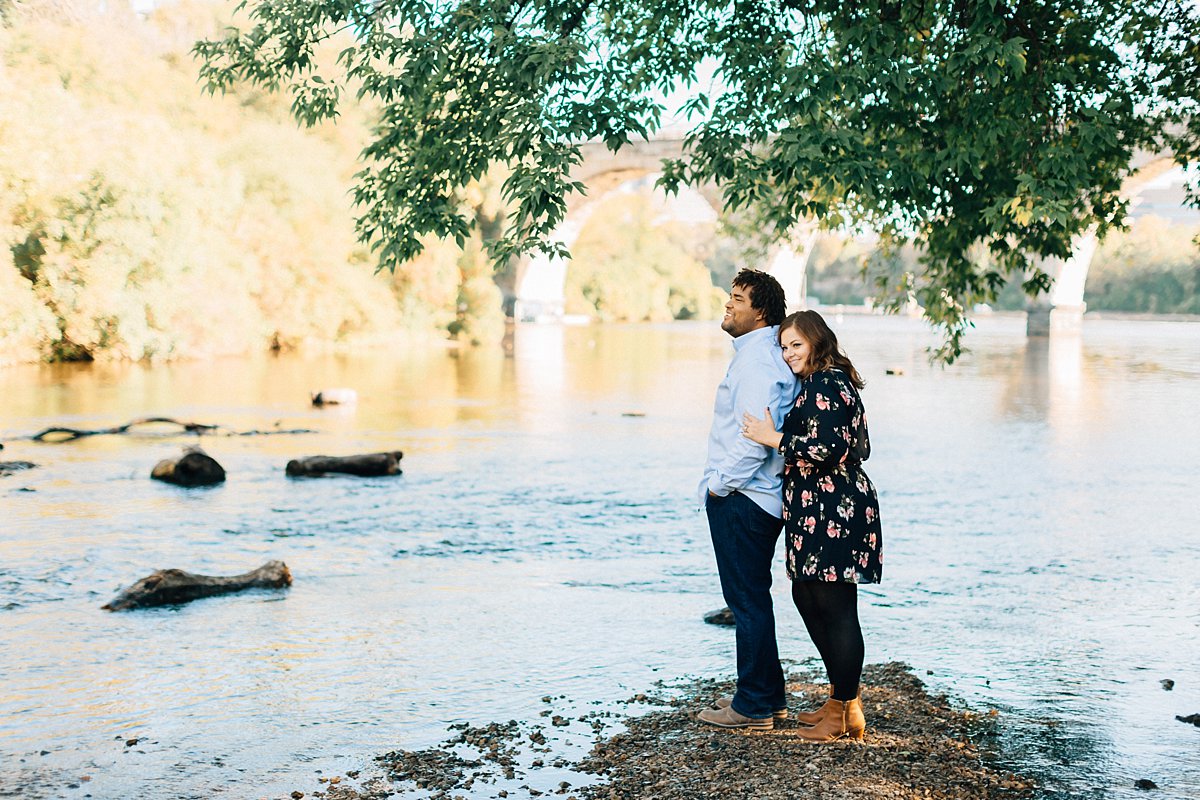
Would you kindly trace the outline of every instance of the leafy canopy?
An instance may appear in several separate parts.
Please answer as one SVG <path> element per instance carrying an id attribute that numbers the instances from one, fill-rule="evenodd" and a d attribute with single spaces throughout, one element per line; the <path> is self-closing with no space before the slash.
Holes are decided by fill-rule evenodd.
<path id="1" fill-rule="evenodd" d="M 472 218 L 459 199 L 461 190 L 498 162 L 510 170 L 503 189 L 511 211 L 502 235 L 489 244 L 498 262 L 530 250 L 557 251 L 548 235 L 566 215 L 566 195 L 584 188 L 569 177 L 584 140 L 600 140 L 615 150 L 660 128 L 666 93 L 684 88 L 691 122 L 684 158 L 666 163 L 661 183 L 670 191 L 682 182 L 718 184 L 730 209 L 751 211 L 770 236 L 785 237 L 797 224 L 871 226 L 892 242 L 914 242 L 922 251 L 921 272 L 885 288 L 896 306 L 913 296 L 947 335 L 940 357 L 951 361 L 959 352 L 969 309 L 1016 276 L 1032 296 L 1050 286 L 1035 257 L 1068 257 L 1073 237 L 1093 228 L 1101 235 L 1124 222 L 1127 204 L 1119 192 L 1137 151 L 1170 152 L 1183 164 L 1200 156 L 1200 13 L 1190 0 L 1020 0 L 857 0 L 327 0 L 244 0 L 240 7 L 249 26 L 197 45 L 204 80 L 213 91 L 244 81 L 291 92 L 295 116 L 309 124 L 334 115 L 347 90 L 378 104 L 380 119 L 356 182 L 359 234 L 378 248 L 381 265 L 392 269 L 420 253 L 423 234 L 466 240 Z M 345 42 L 334 65 L 318 68 L 317 47 L 335 35 Z M 697 69 L 715 65 L 712 88 L 696 85 Z"/>

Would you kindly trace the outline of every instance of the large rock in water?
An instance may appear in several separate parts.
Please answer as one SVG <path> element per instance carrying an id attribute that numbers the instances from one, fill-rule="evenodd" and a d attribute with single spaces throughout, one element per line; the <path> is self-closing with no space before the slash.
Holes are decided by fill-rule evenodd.
<path id="1" fill-rule="evenodd" d="M 220 464 L 198 447 L 185 448 L 184 454 L 178 460 L 164 459 L 153 467 L 151 478 L 187 487 L 213 485 L 226 481 L 226 472 Z"/>
<path id="2" fill-rule="evenodd" d="M 211 576 L 199 575 L 176 569 L 159 570 L 140 580 L 120 593 L 101 608 L 112 611 L 185 603 L 199 598 L 240 591 L 251 588 L 283 588 L 291 585 L 292 577 L 286 563 L 279 561 L 270 561 L 256 569 L 237 576 Z"/>

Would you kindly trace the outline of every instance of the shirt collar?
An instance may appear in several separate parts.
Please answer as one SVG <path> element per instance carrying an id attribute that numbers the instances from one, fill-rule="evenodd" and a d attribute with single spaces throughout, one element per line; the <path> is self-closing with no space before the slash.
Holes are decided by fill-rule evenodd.
<path id="1" fill-rule="evenodd" d="M 761 341 L 768 338 L 775 338 L 778 333 L 778 326 L 766 326 L 768 327 L 756 329 L 733 339 L 733 345 L 736 350 L 740 351 L 743 347 L 752 343 Z"/>

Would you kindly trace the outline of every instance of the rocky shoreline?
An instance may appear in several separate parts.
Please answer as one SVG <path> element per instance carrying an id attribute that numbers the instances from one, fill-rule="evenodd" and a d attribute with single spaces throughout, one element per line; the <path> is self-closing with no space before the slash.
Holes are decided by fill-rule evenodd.
<path id="1" fill-rule="evenodd" d="M 546 697 L 548 724 L 492 723 L 479 727 L 453 726 L 454 735 L 437 747 L 418 751 L 395 751 L 377 758 L 379 773 L 368 776 L 355 773 L 322 779 L 322 787 L 310 796 L 330 800 L 377 800 L 392 796 L 428 797 L 437 800 L 488 798 L 511 800 L 551 796 L 572 800 L 703 800 L 714 798 L 850 800 L 854 798 L 902 798 L 906 800 L 974 800 L 1031 797 L 1035 782 L 999 767 L 1004 755 L 995 751 L 996 713 L 981 714 L 952 707 L 946 696 L 931 696 L 906 664 L 869 665 L 864 675 L 863 700 L 868 722 L 866 741 L 813 745 L 798 739 L 795 720 L 779 721 L 771 732 L 726 731 L 699 725 L 694 715 L 714 698 L 731 693 L 733 682 L 697 679 L 626 700 L 629 714 L 601 711 L 570 718 L 553 713 L 553 698 Z M 790 708 L 793 712 L 820 705 L 827 689 L 807 674 L 789 677 Z M 549 758 L 559 750 L 553 741 L 569 735 L 591 737 L 592 748 L 579 759 Z M 623 730 L 610 736 L 603 733 L 615 723 Z"/>

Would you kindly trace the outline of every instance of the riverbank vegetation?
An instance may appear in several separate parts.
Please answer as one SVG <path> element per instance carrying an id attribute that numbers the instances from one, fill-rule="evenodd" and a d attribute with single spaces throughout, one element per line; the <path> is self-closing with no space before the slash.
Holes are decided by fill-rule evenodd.
<path id="1" fill-rule="evenodd" d="M 227 4 L 193 0 L 162 4 L 148 15 L 79 0 L 57 0 L 28 6 L 0 3 L 0 361 L 197 358 L 296 348 L 355 347 L 399 341 L 413 347 L 452 337 L 464 342 L 495 342 L 503 335 L 503 308 L 516 283 L 516 260 L 496 271 L 483 242 L 501 235 L 508 213 L 500 188 L 504 175 L 488 173 L 457 195 L 460 209 L 476 223 L 460 243 L 426 237 L 422 254 L 391 271 L 378 272 L 379 256 L 357 240 L 352 202 L 361 149 L 371 138 L 377 110 L 341 97 L 337 121 L 298 128 L 286 95 L 239 83 L 216 97 L 203 93 L 192 48 L 197 39 L 221 34 Z M 717 317 L 730 276 L 749 260 L 735 242 L 737 225 L 672 220 L 661 196 L 645 187 L 600 198 L 574 246 L 566 284 L 566 311 L 602 320 L 630 321 Z M 1189 240 L 1195 231 L 1142 221 L 1103 244 L 1089 281 L 1089 308 L 1197 313 L 1199 256 Z M 920 268 L 911 247 L 887 258 L 861 242 L 830 233 L 817 244 L 810 261 L 809 292 L 827 303 L 859 303 L 873 291 L 859 273 L 865 262 L 898 272 Z M 1016 281 L 999 302 L 1024 303 Z"/>

